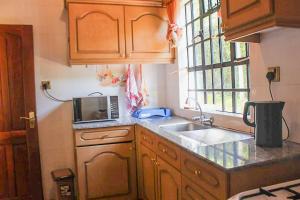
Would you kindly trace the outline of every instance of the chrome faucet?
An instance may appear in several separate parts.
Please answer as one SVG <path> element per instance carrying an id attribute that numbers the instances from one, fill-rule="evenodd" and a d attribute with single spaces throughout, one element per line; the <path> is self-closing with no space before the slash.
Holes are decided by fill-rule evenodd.
<path id="1" fill-rule="evenodd" d="M 188 101 L 188 99 L 192 99 L 196 104 L 196 109 L 198 108 L 200 112 L 200 116 L 198 116 L 192 117 L 193 122 L 194 121 L 198 121 L 202 124 L 204 125 L 208 125 L 213 126 L 214 118 L 215 117 L 210 116 L 208 117 L 204 115 L 202 110 L 201 106 L 198 101 L 190 97 L 188 97 L 186 101 L 187 103 Z"/>

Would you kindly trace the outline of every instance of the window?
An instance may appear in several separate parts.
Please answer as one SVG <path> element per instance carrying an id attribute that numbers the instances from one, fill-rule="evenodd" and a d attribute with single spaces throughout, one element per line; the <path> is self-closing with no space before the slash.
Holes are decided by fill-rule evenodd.
<path id="1" fill-rule="evenodd" d="M 244 102 L 249 99 L 249 75 L 248 70 L 249 66 L 248 47 L 247 43 L 235 43 L 225 42 L 221 27 L 221 20 L 218 15 L 218 11 L 220 7 L 220 0 L 190 0 L 184 5 L 185 9 L 186 46 L 188 70 L 188 95 L 203 104 L 213 105 L 216 111 L 236 113 L 242 113 Z"/>

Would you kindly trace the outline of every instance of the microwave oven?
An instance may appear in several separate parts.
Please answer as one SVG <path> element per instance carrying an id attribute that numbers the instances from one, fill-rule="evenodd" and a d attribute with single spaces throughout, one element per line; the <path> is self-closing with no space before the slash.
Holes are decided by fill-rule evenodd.
<path id="1" fill-rule="evenodd" d="M 96 97 L 91 97 L 73 98 L 73 123 L 93 122 L 98 121 L 105 121 L 114 120 L 119 118 L 119 109 L 118 96 L 98 96 Z"/>

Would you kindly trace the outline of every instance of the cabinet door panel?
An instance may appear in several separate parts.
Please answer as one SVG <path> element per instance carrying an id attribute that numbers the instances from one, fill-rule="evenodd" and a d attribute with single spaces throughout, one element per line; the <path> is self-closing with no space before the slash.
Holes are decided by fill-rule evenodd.
<path id="1" fill-rule="evenodd" d="M 165 8 L 159 8 L 141 7 L 136 6 L 132 7 L 125 7 L 125 19 L 126 41 L 126 48 L 127 58 L 164 59 L 174 59 L 174 50 L 170 48 L 170 44 L 166 37 L 168 26 L 168 20 L 166 10 Z"/>
<path id="2" fill-rule="evenodd" d="M 181 174 L 174 168 L 163 160 L 158 157 L 157 160 L 157 175 L 158 191 L 157 196 L 158 194 L 158 200 L 171 200 L 169 199 L 176 200 L 180 200 L 181 198 Z"/>
<path id="3" fill-rule="evenodd" d="M 156 198 L 156 186 L 155 182 L 156 180 L 155 175 L 156 177 L 155 163 L 154 165 L 156 156 L 154 152 L 142 145 L 140 147 L 140 163 L 141 171 L 142 193 L 143 199 L 148 200 L 155 200 Z"/>
<path id="4" fill-rule="evenodd" d="M 125 50 L 124 25 L 124 10 L 122 6 L 106 5 L 78 4 L 75 4 L 71 3 L 73 4 L 69 4 L 69 13 L 70 51 L 70 55 L 71 59 L 100 59 L 121 58 L 124 54 Z"/>
<path id="5" fill-rule="evenodd" d="M 132 143 L 125 143 L 123 144 L 117 144 L 103 145 L 84 147 L 77 147 L 77 159 L 78 175 L 79 193 L 80 199 L 96 199 L 100 198 L 111 199 L 136 199 L 136 175 L 135 154 L 132 150 Z"/>
<path id="6" fill-rule="evenodd" d="M 252 22 L 274 14 L 273 6 L 273 1 L 271 0 L 222 0 L 221 6 L 222 5 L 223 22 L 225 25 L 225 30 L 235 28 L 245 24 L 251 23 Z"/>

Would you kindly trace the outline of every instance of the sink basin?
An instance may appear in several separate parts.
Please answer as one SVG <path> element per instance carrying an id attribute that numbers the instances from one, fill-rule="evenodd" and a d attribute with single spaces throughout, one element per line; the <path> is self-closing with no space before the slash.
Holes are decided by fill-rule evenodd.
<path id="1" fill-rule="evenodd" d="M 212 127 L 210 127 L 201 125 L 193 123 L 189 123 L 185 124 L 177 124 L 167 125 L 163 125 L 160 127 L 167 131 L 178 132 L 194 131 L 199 130 L 208 129 Z"/>

